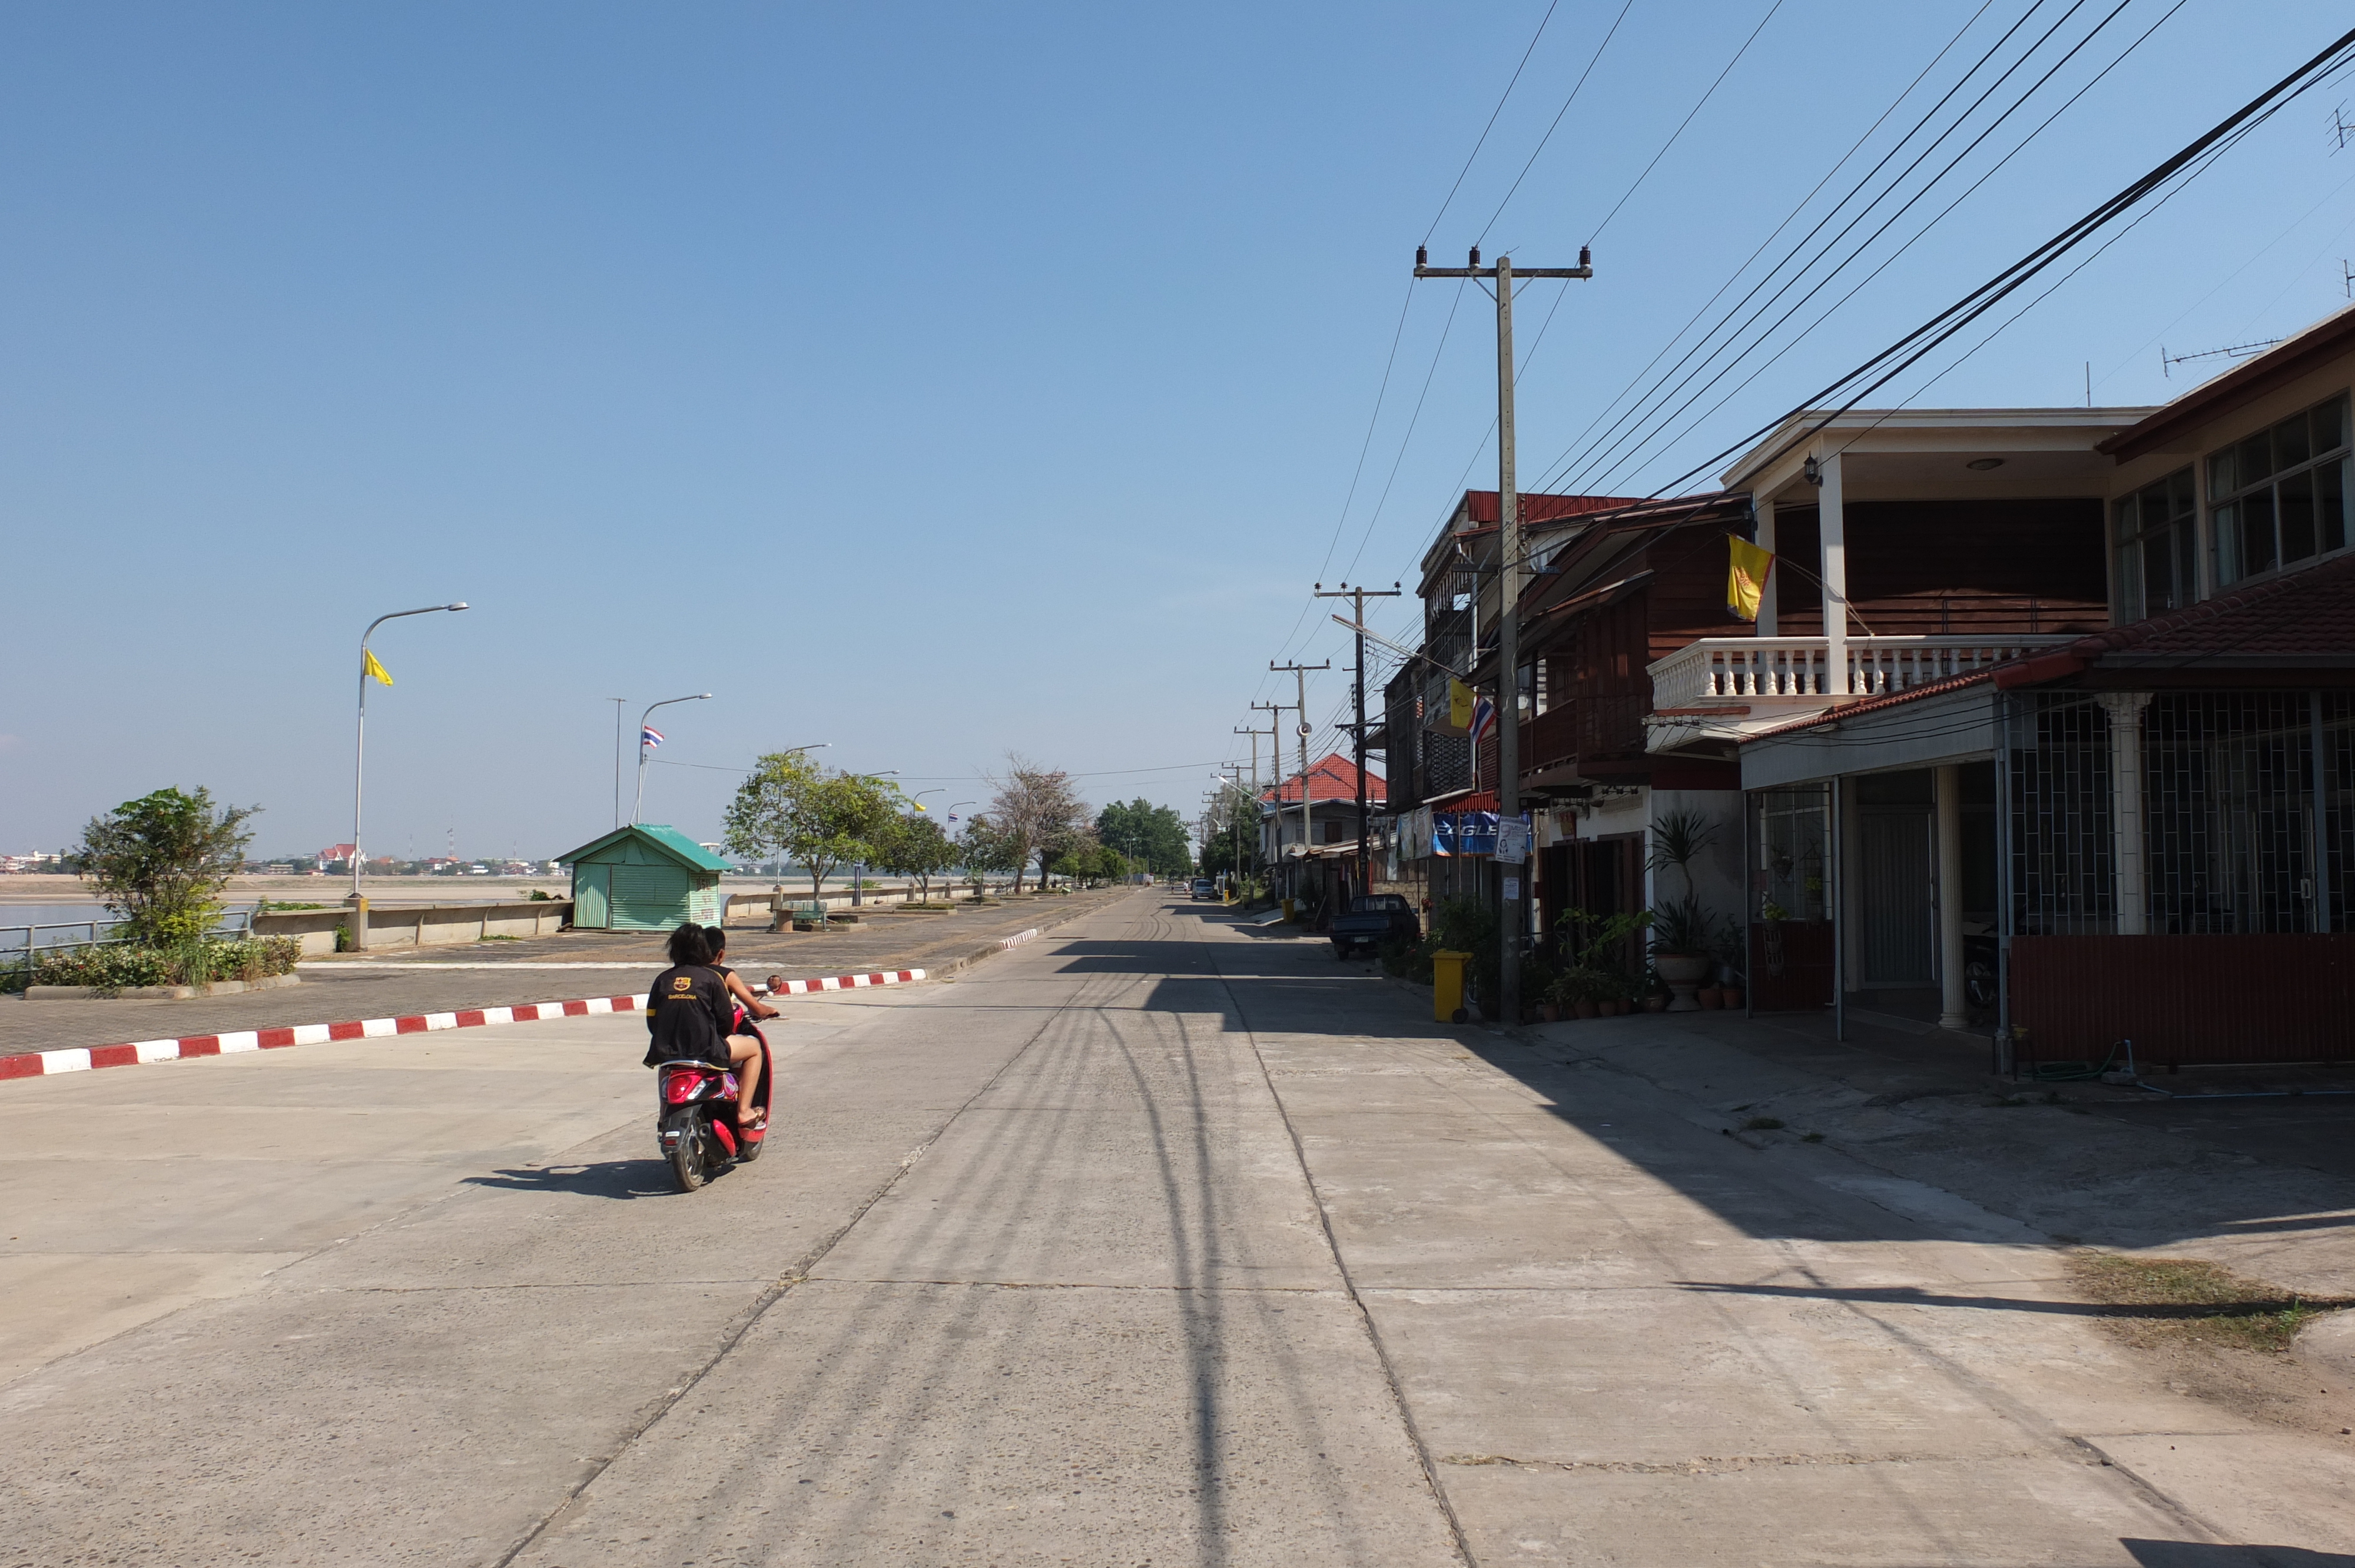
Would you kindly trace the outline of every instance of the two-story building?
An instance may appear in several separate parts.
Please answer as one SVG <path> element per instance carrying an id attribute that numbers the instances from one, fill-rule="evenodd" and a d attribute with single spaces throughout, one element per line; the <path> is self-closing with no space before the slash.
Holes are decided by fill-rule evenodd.
<path id="1" fill-rule="evenodd" d="M 2037 455 L 1998 441 L 1947 452 L 1947 467 L 1998 476 L 2017 466 L 2043 480 L 2049 529 L 2014 535 L 2019 592 L 2035 596 L 2021 647 L 1916 654 L 1860 640 L 1855 616 L 1835 616 L 1793 644 L 1794 575 L 1780 577 L 1782 624 L 1742 648 L 1696 647 L 1654 671 L 1664 705 L 1689 691 L 1742 712 L 1693 731 L 1701 743 L 1732 738 L 1748 799 L 1745 863 L 1755 998 L 1997 1031 L 2022 1061 L 2135 1059 L 2136 1065 L 2349 1059 L 2355 1047 L 2355 556 L 2349 554 L 2350 390 L 2355 387 L 2355 312 L 2342 312 L 2158 409 L 2075 411 L 2091 441 Z M 1848 543 L 1855 608 L 1870 620 L 1859 503 L 1880 488 L 1874 444 L 1905 418 L 1858 412 L 1802 440 L 1772 440 L 1733 474 L 1768 503 L 1814 499 L 1816 574 L 1839 596 L 1829 539 Z M 1900 514 L 1923 552 L 1955 548 L 1937 511 Z M 1776 509 L 1785 564 L 1795 538 L 1792 506 Z M 1810 461 L 1826 482 L 1810 497 L 1799 470 Z"/>
<path id="2" fill-rule="evenodd" d="M 1260 793 L 1260 862 L 1271 867 L 1278 894 L 1327 909 L 1343 891 L 1362 891 L 1367 885 L 1365 870 L 1358 863 L 1360 840 L 1359 775 L 1353 761 L 1335 752 L 1310 765 L 1305 777 L 1296 771 Z M 1368 807 L 1364 817 L 1369 850 L 1379 858 L 1385 847 L 1387 793 L 1384 779 L 1369 768 L 1363 779 Z"/>

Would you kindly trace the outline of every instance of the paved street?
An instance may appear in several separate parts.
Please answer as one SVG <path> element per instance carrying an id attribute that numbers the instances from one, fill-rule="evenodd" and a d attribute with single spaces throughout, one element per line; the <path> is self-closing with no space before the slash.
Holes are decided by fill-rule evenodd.
<path id="1" fill-rule="evenodd" d="M 0 1563 L 1027 1564 L 1829 1563 L 2313 1568 L 2355 1554 L 2355 1446 L 2182 1393 L 2090 1319 L 2047 1233 L 1829 1143 L 1728 1137 L 1722 1115 L 1621 1063 L 1418 1019 L 1416 995 L 1305 942 L 1154 891 L 1122 899 L 947 983 L 811 1000 L 786 1032 L 771 1153 L 685 1197 L 655 1160 L 638 1022 L 591 1018 L 315 1047 L 0 1085 Z M 2318 1186 L 2231 1223 L 2287 1226 Z"/>

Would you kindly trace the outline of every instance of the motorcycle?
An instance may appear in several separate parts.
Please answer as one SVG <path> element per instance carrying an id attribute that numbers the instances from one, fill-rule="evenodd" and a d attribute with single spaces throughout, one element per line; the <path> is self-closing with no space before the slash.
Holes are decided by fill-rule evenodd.
<path id="1" fill-rule="evenodd" d="M 658 1143 L 682 1192 L 697 1192 L 711 1175 L 734 1164 L 749 1163 L 759 1157 L 765 1140 L 765 1128 L 745 1129 L 737 1073 L 696 1059 L 661 1063 L 657 1075 Z M 752 1108 L 764 1114 L 769 1107 L 773 1074 L 770 1047 L 764 1034 L 748 1019 L 737 1024 L 738 1033 L 750 1034 L 760 1044 L 762 1070 Z"/>

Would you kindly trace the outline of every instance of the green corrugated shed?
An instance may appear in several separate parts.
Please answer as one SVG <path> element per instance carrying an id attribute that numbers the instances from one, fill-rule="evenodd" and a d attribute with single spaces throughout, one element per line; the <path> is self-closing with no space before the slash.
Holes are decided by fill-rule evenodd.
<path id="1" fill-rule="evenodd" d="M 731 867 L 668 825 L 633 823 L 557 858 L 571 866 L 574 927 L 625 930 L 668 930 L 687 920 L 715 926 L 720 919 L 719 876 Z"/>

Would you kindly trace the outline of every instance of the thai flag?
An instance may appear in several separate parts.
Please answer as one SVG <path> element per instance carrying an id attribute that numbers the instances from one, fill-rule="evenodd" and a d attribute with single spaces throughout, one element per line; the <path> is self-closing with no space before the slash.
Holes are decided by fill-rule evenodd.
<path id="1" fill-rule="evenodd" d="M 642 728 L 642 746 L 648 748 L 657 747 L 662 744 L 664 737 L 661 733 L 648 724 Z"/>
<path id="2" fill-rule="evenodd" d="M 1468 728 L 1468 737 L 1476 745 L 1494 725 L 1496 717 L 1495 705 L 1491 699 L 1482 696 L 1476 703 L 1471 723 Z"/>

